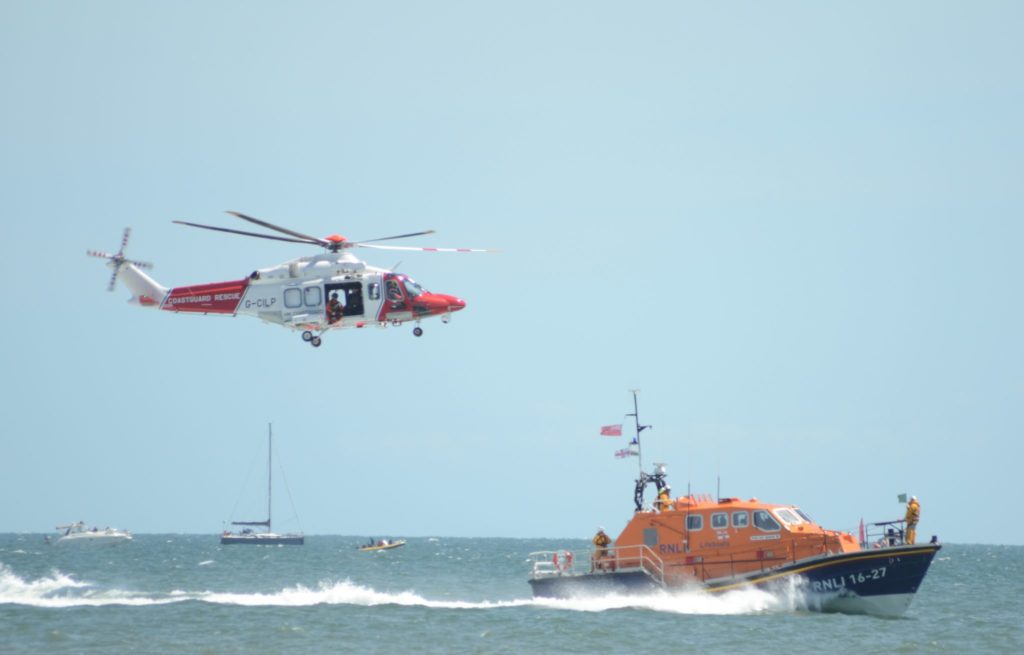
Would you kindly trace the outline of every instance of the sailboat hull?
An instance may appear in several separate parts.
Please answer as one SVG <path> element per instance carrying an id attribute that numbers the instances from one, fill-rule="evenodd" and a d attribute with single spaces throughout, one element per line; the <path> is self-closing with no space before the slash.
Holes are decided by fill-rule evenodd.
<path id="1" fill-rule="evenodd" d="M 221 545 L 304 545 L 304 535 L 293 535 L 289 534 L 281 535 L 270 533 L 254 533 L 252 534 L 226 534 L 221 536 L 220 541 Z"/>

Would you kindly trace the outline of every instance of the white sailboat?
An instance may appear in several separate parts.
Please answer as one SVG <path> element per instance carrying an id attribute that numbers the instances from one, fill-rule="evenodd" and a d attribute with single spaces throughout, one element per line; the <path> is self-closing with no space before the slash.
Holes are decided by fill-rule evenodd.
<path id="1" fill-rule="evenodd" d="M 224 531 L 221 536 L 220 541 L 221 545 L 304 545 L 304 535 L 300 533 L 277 534 L 272 531 L 271 519 L 272 505 L 272 426 L 268 423 L 268 435 L 267 518 L 263 521 L 232 521 L 231 524 L 237 526 L 246 526 L 238 532 Z M 265 527 L 266 531 L 255 531 L 254 527 Z"/>

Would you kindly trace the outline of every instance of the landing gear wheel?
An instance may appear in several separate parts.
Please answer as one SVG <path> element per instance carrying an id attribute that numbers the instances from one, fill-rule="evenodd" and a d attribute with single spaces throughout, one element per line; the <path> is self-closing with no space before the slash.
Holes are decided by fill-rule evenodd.
<path id="1" fill-rule="evenodd" d="M 415 327 L 413 331 L 414 336 L 418 337 L 422 336 L 423 332 L 423 329 L 419 327 Z"/>
<path id="2" fill-rule="evenodd" d="M 320 337 L 316 336 L 315 336 L 310 339 L 310 344 L 314 347 L 320 347 L 320 346 L 322 342 Z"/>
<path id="3" fill-rule="evenodd" d="M 303 341 L 309 342 L 313 339 L 313 335 L 311 331 L 308 330 L 303 332 L 301 336 L 302 336 Z"/>

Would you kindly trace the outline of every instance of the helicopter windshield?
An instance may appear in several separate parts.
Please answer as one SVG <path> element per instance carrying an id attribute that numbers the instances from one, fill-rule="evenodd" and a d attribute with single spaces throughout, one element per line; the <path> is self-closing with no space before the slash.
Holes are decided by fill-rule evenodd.
<path id="1" fill-rule="evenodd" d="M 410 298 L 414 298 L 424 293 L 424 289 L 418 284 L 409 278 L 404 278 L 403 283 L 407 293 Z"/>

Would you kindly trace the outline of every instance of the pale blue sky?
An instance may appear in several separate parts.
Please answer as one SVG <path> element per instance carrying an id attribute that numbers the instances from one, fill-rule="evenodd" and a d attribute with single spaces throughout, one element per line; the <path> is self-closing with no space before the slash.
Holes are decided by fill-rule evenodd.
<path id="1" fill-rule="evenodd" d="M 308 533 L 583 537 L 600 524 L 616 531 L 630 517 L 635 463 L 611 456 L 624 443 L 596 434 L 631 409 L 630 388 L 640 388 L 647 460 L 666 461 L 674 489 L 713 493 L 719 471 L 723 494 L 799 504 L 829 528 L 854 529 L 858 520 L 898 517 L 897 493 L 917 493 L 924 507 L 920 532 L 950 541 L 1024 544 L 1024 530 L 996 499 L 1019 479 L 1024 408 L 1021 285 L 1024 131 L 1022 5 L 1012 2 L 701 3 L 489 2 L 8 2 L 0 3 L 0 203 L 4 238 L 0 460 L 0 531 L 41 531 L 77 519 L 147 532 L 218 532 L 259 461 L 269 420 L 302 526 Z M 429 289 L 466 298 L 468 309 L 416 339 L 407 327 L 328 335 L 319 351 L 300 342 L 298 335 L 254 320 L 178 316 L 128 307 L 126 289 L 105 292 L 109 271 L 83 251 L 116 248 L 125 225 L 135 229 L 128 255 L 155 262 L 154 277 L 167 286 L 231 279 L 311 252 L 303 246 L 208 233 L 171 224 L 176 219 L 245 228 L 223 210 L 239 210 L 310 234 L 369 238 L 429 228 L 439 233 L 408 245 L 500 247 L 502 254 L 471 256 L 362 252 L 371 264 L 400 267 Z M 292 514 L 282 493 L 277 515 Z"/>

